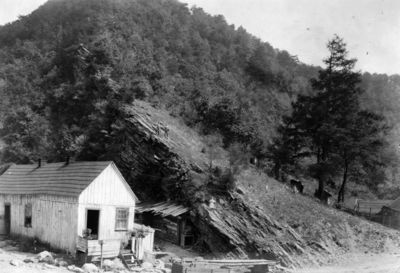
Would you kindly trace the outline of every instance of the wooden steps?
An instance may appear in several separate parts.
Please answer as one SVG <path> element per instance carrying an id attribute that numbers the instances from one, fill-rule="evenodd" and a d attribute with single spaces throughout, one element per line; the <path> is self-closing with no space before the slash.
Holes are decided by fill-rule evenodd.
<path id="1" fill-rule="evenodd" d="M 137 260 L 134 254 L 130 252 L 126 252 L 124 253 L 120 253 L 120 255 L 119 255 L 122 262 L 128 269 L 132 269 L 134 267 L 138 265 L 137 262 Z"/>

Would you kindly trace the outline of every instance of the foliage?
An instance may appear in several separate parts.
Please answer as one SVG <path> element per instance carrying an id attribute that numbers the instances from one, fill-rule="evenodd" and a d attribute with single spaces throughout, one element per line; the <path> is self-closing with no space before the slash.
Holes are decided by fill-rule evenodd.
<path id="1" fill-rule="evenodd" d="M 129 102 L 124 96 L 147 100 L 159 106 L 166 107 L 171 113 L 181 116 L 187 124 L 200 129 L 205 134 L 222 134 L 225 147 L 238 141 L 252 148 L 254 153 L 263 154 L 274 131 L 274 123 L 280 119 L 282 113 L 289 110 L 291 97 L 301 90 L 307 90 L 308 84 L 300 65 L 285 51 L 279 51 L 249 34 L 242 28 L 237 29 L 227 24 L 222 16 L 210 16 L 199 8 L 190 8 L 176 1 L 144 1 L 71 0 L 67 1 L 50 1 L 31 14 L 1 28 L 0 35 L 0 53 L 8 58 L 1 62 L 5 65 L 0 78 L 7 87 L 1 91 L 6 98 L 2 110 L 11 106 L 32 104 L 42 112 L 33 111 L 48 122 L 49 154 L 44 156 L 56 159 L 79 154 L 86 158 L 95 158 L 104 151 L 105 147 L 99 147 L 88 134 L 90 130 L 104 130 L 110 135 L 110 129 L 93 126 L 89 129 L 85 125 L 94 122 L 113 124 L 118 118 L 106 121 L 98 116 L 118 108 L 117 104 Z M 110 96 L 120 97 L 121 101 L 111 106 L 105 103 Z M 14 93 L 11 89 L 16 90 L 30 102 L 13 99 Z M 106 139 L 101 134 L 96 133 L 97 142 Z M 268 119 L 263 117 L 267 109 Z M 96 151 L 88 147 L 94 145 Z M 13 79 L 18 85 L 12 85 Z"/>
<path id="2" fill-rule="evenodd" d="M 298 100 L 293 104 L 293 111 L 282 131 L 282 136 L 273 151 L 277 161 L 276 165 L 281 164 L 279 160 L 292 165 L 294 157 L 312 157 L 316 159 L 315 163 L 310 166 L 310 173 L 319 181 L 318 196 L 322 196 L 325 182 L 331 177 L 342 173 L 342 179 L 338 197 L 338 202 L 343 202 L 346 182 L 351 173 L 359 173 L 366 169 L 370 171 L 376 166 L 386 164 L 381 159 L 380 151 L 386 145 L 384 135 L 387 127 L 382 116 L 362 109 L 359 101 L 363 90 L 358 86 L 361 81 L 360 74 L 352 71 L 356 60 L 347 58 L 346 45 L 340 37 L 336 36 L 327 45 L 330 55 L 324 61 L 327 67 L 319 72 L 319 78 L 310 80 L 316 93 L 309 96 L 299 96 Z"/>
<path id="3" fill-rule="evenodd" d="M 82 159 L 113 159 L 127 138 L 121 107 L 135 99 L 145 100 L 160 108 L 164 108 L 204 135 L 221 135 L 223 148 L 236 146 L 243 151 L 241 162 L 246 162 L 248 157 L 253 156 L 263 161 L 263 166 L 268 166 L 271 152 L 267 149 L 275 137 L 277 146 L 272 150 L 272 159 L 283 158 L 282 164 L 289 168 L 296 159 L 289 157 L 301 142 L 293 146 L 286 145 L 293 142 L 290 138 L 278 139 L 284 130 L 293 130 L 290 126 L 276 133 L 283 116 L 300 111 L 312 92 L 310 78 L 317 76 L 318 68 L 300 63 L 296 57 L 283 50 L 279 50 L 249 34 L 241 27 L 237 28 L 228 24 L 222 16 L 211 16 L 198 7 L 191 8 L 174 0 L 117 0 L 60 0 L 48 2 L 32 13 L 0 28 L 0 120 L 2 128 L 0 135 L 6 147 L 1 151 L 1 162 L 31 162 L 41 157 L 55 161 L 70 156 Z M 364 74 L 362 86 L 368 91 L 362 95 L 361 104 L 364 110 L 372 110 L 388 119 L 394 124 L 396 119 L 394 103 L 400 82 L 397 77 Z M 323 88 L 326 80 L 339 81 L 341 76 L 335 78 L 327 72 L 320 74 L 321 82 L 314 82 L 314 88 Z M 339 65 L 345 67 L 351 65 L 351 59 L 346 63 L 332 57 L 332 69 Z M 391 106 L 386 113 L 381 113 L 383 108 L 373 103 L 374 99 Z M 317 102 L 312 111 L 322 111 Z M 389 92 L 393 100 L 384 99 Z M 390 141 L 394 142 L 396 137 L 391 135 Z M 279 150 L 280 146 L 289 150 Z"/>

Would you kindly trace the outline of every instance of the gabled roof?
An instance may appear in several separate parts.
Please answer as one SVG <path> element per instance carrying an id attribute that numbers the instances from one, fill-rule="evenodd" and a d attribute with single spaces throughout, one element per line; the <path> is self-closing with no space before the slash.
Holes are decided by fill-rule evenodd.
<path id="1" fill-rule="evenodd" d="M 158 214 L 164 217 L 169 216 L 171 216 L 176 217 L 185 213 L 189 211 L 189 208 L 183 206 L 175 203 L 174 202 L 164 201 L 166 202 L 154 203 L 144 203 L 136 206 L 136 211 L 140 213 L 147 212 L 151 212 L 155 214 Z"/>
<path id="2" fill-rule="evenodd" d="M 0 194 L 49 194 L 67 196 L 74 196 L 78 197 L 83 190 L 108 166 L 114 163 L 111 161 L 95 161 L 91 162 L 71 162 L 67 165 L 65 162 L 57 163 L 50 163 L 42 164 L 39 168 L 37 164 L 25 165 L 12 165 L 4 174 L 0 176 Z"/>

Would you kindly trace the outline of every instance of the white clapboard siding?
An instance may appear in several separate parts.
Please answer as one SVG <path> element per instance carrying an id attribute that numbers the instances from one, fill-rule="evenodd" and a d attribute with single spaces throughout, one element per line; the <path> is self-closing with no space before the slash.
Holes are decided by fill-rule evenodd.
<path id="1" fill-rule="evenodd" d="M 135 198 L 133 193 L 129 186 L 125 181 L 122 176 L 116 168 L 114 164 L 111 164 L 103 170 L 94 180 L 94 181 L 83 190 L 79 197 L 79 204 L 91 204 L 114 205 L 118 205 L 135 206 Z"/>
<path id="2" fill-rule="evenodd" d="M 6 195 L 0 194 L 0 207 L 3 212 L 0 212 L 4 216 L 4 204 L 8 202 L 11 206 L 11 234 L 32 237 L 36 237 L 41 241 L 49 243 L 54 247 L 71 251 L 75 251 L 77 219 L 78 211 L 77 198 L 73 197 L 42 195 Z M 25 217 L 25 204 L 32 203 L 32 227 L 24 227 Z"/>
<path id="3" fill-rule="evenodd" d="M 154 240 L 154 230 L 152 230 L 147 233 L 143 239 L 143 248 L 144 252 L 148 252 L 151 253 L 153 252 Z"/>
<path id="4" fill-rule="evenodd" d="M 128 240 L 126 231 L 115 231 L 115 226 L 116 208 L 128 208 L 129 210 L 128 226 L 127 230 L 132 230 L 134 221 L 135 201 L 135 197 L 129 186 L 125 181 L 116 168 L 114 164 L 110 164 L 81 194 L 79 198 L 78 219 L 78 233 L 81 237 L 86 227 L 86 214 L 88 209 L 100 209 L 99 230 L 99 239 L 121 239 Z"/>
<path id="5" fill-rule="evenodd" d="M 47 163 L 40 166 L 34 165 L 12 165 L 0 178 L 0 232 L 5 233 L 4 214 L 4 207 L 8 202 L 11 206 L 11 234 L 28 236 L 50 244 L 54 247 L 75 252 L 78 235 L 82 236 L 86 225 L 87 209 L 100 209 L 99 228 L 99 239 L 106 240 L 117 240 L 126 242 L 130 236 L 129 232 L 133 228 L 136 197 L 113 162 L 109 161 L 96 162 Z M 129 209 L 128 227 L 123 231 L 115 231 L 116 208 L 125 208 Z M 27 203 L 32 204 L 32 227 L 25 227 L 25 207 Z"/>
<path id="6" fill-rule="evenodd" d="M 87 243 L 87 255 L 90 256 L 99 256 L 101 255 L 101 253 L 104 258 L 119 256 L 118 255 L 120 251 L 121 241 L 119 240 L 103 240 L 103 245 L 102 249 L 100 244 L 98 240 L 88 240 Z"/>

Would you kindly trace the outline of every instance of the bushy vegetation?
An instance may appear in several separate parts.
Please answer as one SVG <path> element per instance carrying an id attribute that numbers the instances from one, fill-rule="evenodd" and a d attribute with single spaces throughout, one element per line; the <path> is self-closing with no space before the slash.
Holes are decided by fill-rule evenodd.
<path id="1" fill-rule="evenodd" d="M 237 142 L 245 144 L 254 153 L 262 157 L 282 113 L 289 111 L 291 100 L 299 93 L 306 93 L 309 86 L 307 77 L 314 72 L 313 68 L 300 64 L 285 51 L 277 50 L 247 33 L 244 29 L 228 25 L 222 16 L 212 17 L 199 8 L 190 9 L 176 1 L 139 1 L 74 0 L 70 1 L 50 1 L 30 15 L 2 28 L 0 34 L 2 68 L 0 72 L 2 99 L 3 140 L 8 144 L 2 160 L 27 162 L 40 155 L 55 160 L 68 154 L 86 157 L 88 146 L 97 145 L 88 134 L 88 130 L 106 131 L 105 135 L 112 135 L 111 128 L 118 118 L 107 116 L 119 114 L 103 112 L 119 109 L 109 99 L 117 103 L 129 103 L 129 99 L 141 99 L 166 108 L 173 114 L 180 117 L 188 124 L 206 134 L 218 133 L 223 136 L 223 143 L 225 147 Z M 97 128 L 85 128 L 97 121 Z M 101 151 L 93 153 L 99 155 Z"/>
<path id="2" fill-rule="evenodd" d="M 276 163 L 275 169 L 277 173 L 282 164 L 295 165 L 298 160 L 304 158 L 315 159 L 309 166 L 309 173 L 319 181 L 319 187 L 315 194 L 321 198 L 324 194 L 324 186 L 331 177 L 342 176 L 338 193 L 338 202 L 344 202 L 346 184 L 350 176 L 354 177 L 377 172 L 377 166 L 384 166 L 389 162 L 382 159 L 388 144 L 385 136 L 389 128 L 383 117 L 373 112 L 362 109 L 360 102 L 360 97 L 365 91 L 359 87 L 361 80 L 361 74 L 353 71 L 356 60 L 350 59 L 344 41 L 336 35 L 327 45 L 330 54 L 324 61 L 326 68 L 320 70 L 318 78 L 311 81 L 314 92 L 309 95 L 301 95 L 293 105 L 292 115 L 285 119 L 285 123 L 281 128 L 281 133 L 272 149 Z"/>
<path id="3" fill-rule="evenodd" d="M 296 57 L 283 50 L 279 50 L 251 35 L 242 28 L 227 24 L 223 16 L 211 16 L 199 8 L 190 8 L 176 0 L 117 0 L 51 0 L 28 16 L 20 17 L 17 21 L 0 27 L 0 105 L 1 137 L 5 145 L 1 152 L 1 162 L 29 163 L 41 157 L 51 161 L 64 160 L 67 156 L 79 159 L 111 159 L 120 148 L 124 129 L 124 105 L 138 99 L 147 101 L 159 108 L 164 108 L 203 135 L 219 135 L 222 140 L 220 145 L 237 155 L 257 158 L 260 166 L 269 169 L 277 154 L 271 153 L 270 146 L 284 115 L 290 115 L 292 110 L 291 104 L 297 97 L 311 94 L 313 89 L 309 79 L 318 77 L 318 68 L 300 63 Z M 390 96 L 398 101 L 399 77 L 393 76 L 364 74 L 361 85 L 367 90 L 362 97 L 361 106 L 389 118 L 391 123 L 396 123 L 397 111 L 394 99 L 386 100 Z M 375 172 L 376 182 L 386 180 Z M 284 150 L 278 157 L 286 157 Z M 392 135 L 392 144 L 396 138 Z"/>

